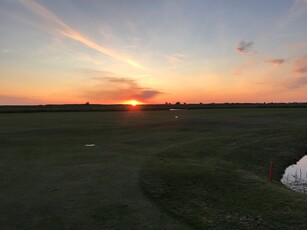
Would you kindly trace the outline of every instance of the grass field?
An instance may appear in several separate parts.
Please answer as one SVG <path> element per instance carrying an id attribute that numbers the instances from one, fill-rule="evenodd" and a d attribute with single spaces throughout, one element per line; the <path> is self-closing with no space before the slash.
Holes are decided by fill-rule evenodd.
<path id="1" fill-rule="evenodd" d="M 238 109 L 153 111 L 100 112 L 24 113 L 0 114 L 0 229 L 7 229 L 307 229 L 307 195 L 294 192 L 284 187 L 280 182 L 283 171 L 287 166 L 294 163 L 307 152 L 307 108 L 267 109 Z M 268 178 L 270 160 L 274 162 L 274 176 L 272 184 Z M 86 148 L 85 144 L 96 144 Z"/>

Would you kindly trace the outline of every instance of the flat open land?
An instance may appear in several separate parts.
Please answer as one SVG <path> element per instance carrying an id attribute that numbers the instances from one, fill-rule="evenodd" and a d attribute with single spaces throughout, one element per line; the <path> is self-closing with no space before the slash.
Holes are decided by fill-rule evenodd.
<path id="1" fill-rule="evenodd" d="M 280 182 L 284 169 L 305 155 L 307 150 L 307 108 L 273 108 L 221 109 L 196 110 L 96 112 L 2 113 L 0 119 L 0 229 L 307 229 L 307 195 L 294 192 L 283 186 Z M 269 164 L 274 161 L 273 182 L 269 182 Z"/>

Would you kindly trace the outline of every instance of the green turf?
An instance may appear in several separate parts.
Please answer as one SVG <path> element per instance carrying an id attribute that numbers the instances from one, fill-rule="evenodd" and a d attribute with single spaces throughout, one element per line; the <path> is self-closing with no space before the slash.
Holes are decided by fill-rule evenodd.
<path id="1" fill-rule="evenodd" d="M 191 229 L 195 228 L 204 229 L 306 229 L 307 209 L 307 195 L 293 192 L 281 185 L 279 181 L 284 168 L 301 157 L 307 149 L 307 109 L 235 109 L 203 110 L 105 112 L 0 114 L 0 229 Z M 268 182 L 268 168 L 271 160 L 274 160 L 274 183 Z M 84 144 L 96 143 L 95 147 L 84 147 Z"/>

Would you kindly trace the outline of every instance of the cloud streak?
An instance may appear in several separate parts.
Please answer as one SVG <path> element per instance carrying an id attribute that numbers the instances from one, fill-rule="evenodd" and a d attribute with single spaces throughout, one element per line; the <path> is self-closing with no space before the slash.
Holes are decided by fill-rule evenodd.
<path id="1" fill-rule="evenodd" d="M 136 68 L 143 69 L 144 67 L 140 64 L 128 57 L 112 49 L 104 47 L 98 44 L 87 37 L 83 35 L 65 23 L 54 14 L 46 8 L 33 0 L 20 0 L 21 4 L 28 9 L 33 12 L 41 18 L 47 26 L 47 32 L 51 33 L 55 32 L 71 39 L 79 42 L 85 45 L 90 48 L 95 50 L 103 54 L 111 57 L 126 63 Z M 43 26 L 43 29 L 46 30 L 46 26 Z"/>

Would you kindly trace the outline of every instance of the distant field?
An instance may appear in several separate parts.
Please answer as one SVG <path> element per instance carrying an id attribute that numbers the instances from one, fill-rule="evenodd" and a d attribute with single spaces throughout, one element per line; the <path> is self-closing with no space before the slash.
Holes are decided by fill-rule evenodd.
<path id="1" fill-rule="evenodd" d="M 4 113 L 0 114 L 0 229 L 7 229 L 307 229 L 307 195 L 294 192 L 286 188 L 279 182 L 284 169 L 304 155 L 307 150 L 307 108 L 274 108 L 218 109 L 158 111 L 88 112 Z M 274 181 L 270 183 L 268 177 L 270 160 L 274 162 Z M 96 144 L 89 147 L 85 144 Z"/>
<path id="2" fill-rule="evenodd" d="M 133 110 L 152 111 L 159 110 L 182 109 L 219 109 L 250 108 L 307 108 L 307 103 L 221 103 L 201 104 L 203 103 L 195 104 L 187 104 L 178 102 L 175 104 L 141 104 L 135 107 L 125 104 L 115 104 L 111 105 L 95 104 L 70 104 L 56 105 L 58 104 L 50 105 L 10 106 L 0 106 L 0 113 L 19 113 L 52 112 L 81 112 L 114 111 L 129 111 Z"/>

